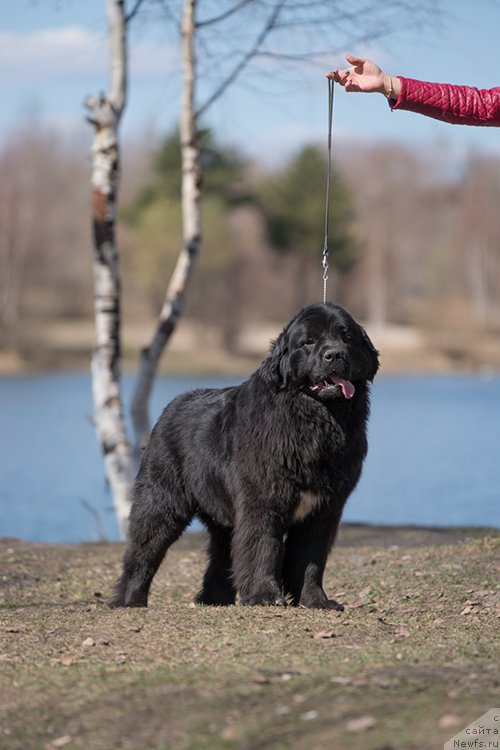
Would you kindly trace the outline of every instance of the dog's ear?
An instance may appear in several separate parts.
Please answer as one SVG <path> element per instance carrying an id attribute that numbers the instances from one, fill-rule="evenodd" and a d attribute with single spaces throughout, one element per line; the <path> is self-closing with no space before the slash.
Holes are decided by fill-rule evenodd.
<path id="1" fill-rule="evenodd" d="M 360 326 L 361 331 L 366 349 L 368 355 L 369 361 L 367 372 L 367 380 L 372 382 L 379 368 L 379 352 L 374 346 L 364 328 Z"/>
<path id="2" fill-rule="evenodd" d="M 263 362 L 260 369 L 262 375 L 269 384 L 278 388 L 284 386 L 287 382 L 290 374 L 290 370 L 287 329 L 284 329 L 277 339 L 272 342 L 269 355 Z"/>

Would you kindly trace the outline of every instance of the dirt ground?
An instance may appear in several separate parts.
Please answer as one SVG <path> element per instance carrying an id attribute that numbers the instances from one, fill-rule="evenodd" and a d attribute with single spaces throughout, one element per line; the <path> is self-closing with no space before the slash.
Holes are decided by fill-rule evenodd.
<path id="1" fill-rule="evenodd" d="M 154 581 L 148 610 L 111 610 L 104 604 L 120 566 L 122 544 L 44 545 L 8 539 L 0 540 L 0 580 L 3 598 L 0 610 L 0 747 L 5 750 L 57 749 L 116 750 L 187 750 L 293 748 L 300 750 L 416 750 L 442 748 L 444 742 L 500 702 L 498 666 L 500 531 L 383 529 L 345 525 L 329 562 L 325 586 L 329 594 L 346 604 L 345 613 L 288 608 L 212 608 L 191 604 L 202 577 L 204 536 L 187 534 L 173 547 Z"/>

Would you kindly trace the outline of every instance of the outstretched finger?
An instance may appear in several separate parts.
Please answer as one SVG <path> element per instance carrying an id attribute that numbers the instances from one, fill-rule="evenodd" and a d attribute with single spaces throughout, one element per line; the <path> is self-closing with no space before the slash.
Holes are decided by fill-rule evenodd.
<path id="1" fill-rule="evenodd" d="M 348 53 L 345 56 L 349 63 L 354 66 L 358 66 L 363 65 L 366 61 L 366 59 L 354 56 L 352 54 Z"/>

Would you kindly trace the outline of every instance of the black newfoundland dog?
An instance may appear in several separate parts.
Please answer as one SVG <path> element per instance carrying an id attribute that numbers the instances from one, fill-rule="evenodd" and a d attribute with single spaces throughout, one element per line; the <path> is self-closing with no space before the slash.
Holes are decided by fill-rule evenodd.
<path id="1" fill-rule="evenodd" d="M 167 550 L 196 515 L 206 526 L 210 535 L 208 564 L 197 602 L 208 605 L 234 605 L 237 592 L 243 605 L 295 604 L 307 607 L 343 609 L 342 605 L 328 598 L 322 587 L 323 573 L 346 500 L 358 482 L 367 449 L 366 428 L 369 411 L 369 385 L 378 370 L 378 354 L 362 327 L 341 307 L 331 304 L 318 304 L 304 308 L 282 332 L 259 368 L 241 386 L 196 390 L 175 398 L 164 411 L 153 430 L 136 481 L 122 575 L 117 582 L 111 606 L 146 606 L 152 580 Z"/>

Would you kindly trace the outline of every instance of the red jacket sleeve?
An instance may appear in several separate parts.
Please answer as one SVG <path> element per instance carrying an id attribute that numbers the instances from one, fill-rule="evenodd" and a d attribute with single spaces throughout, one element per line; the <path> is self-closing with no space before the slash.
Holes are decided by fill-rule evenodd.
<path id="1" fill-rule="evenodd" d="M 397 101 L 391 100 L 392 108 L 412 111 L 450 123 L 483 126 L 500 126 L 500 87 L 480 90 L 474 87 L 426 82 L 406 78 L 398 76 L 401 83 L 401 91 Z"/>

